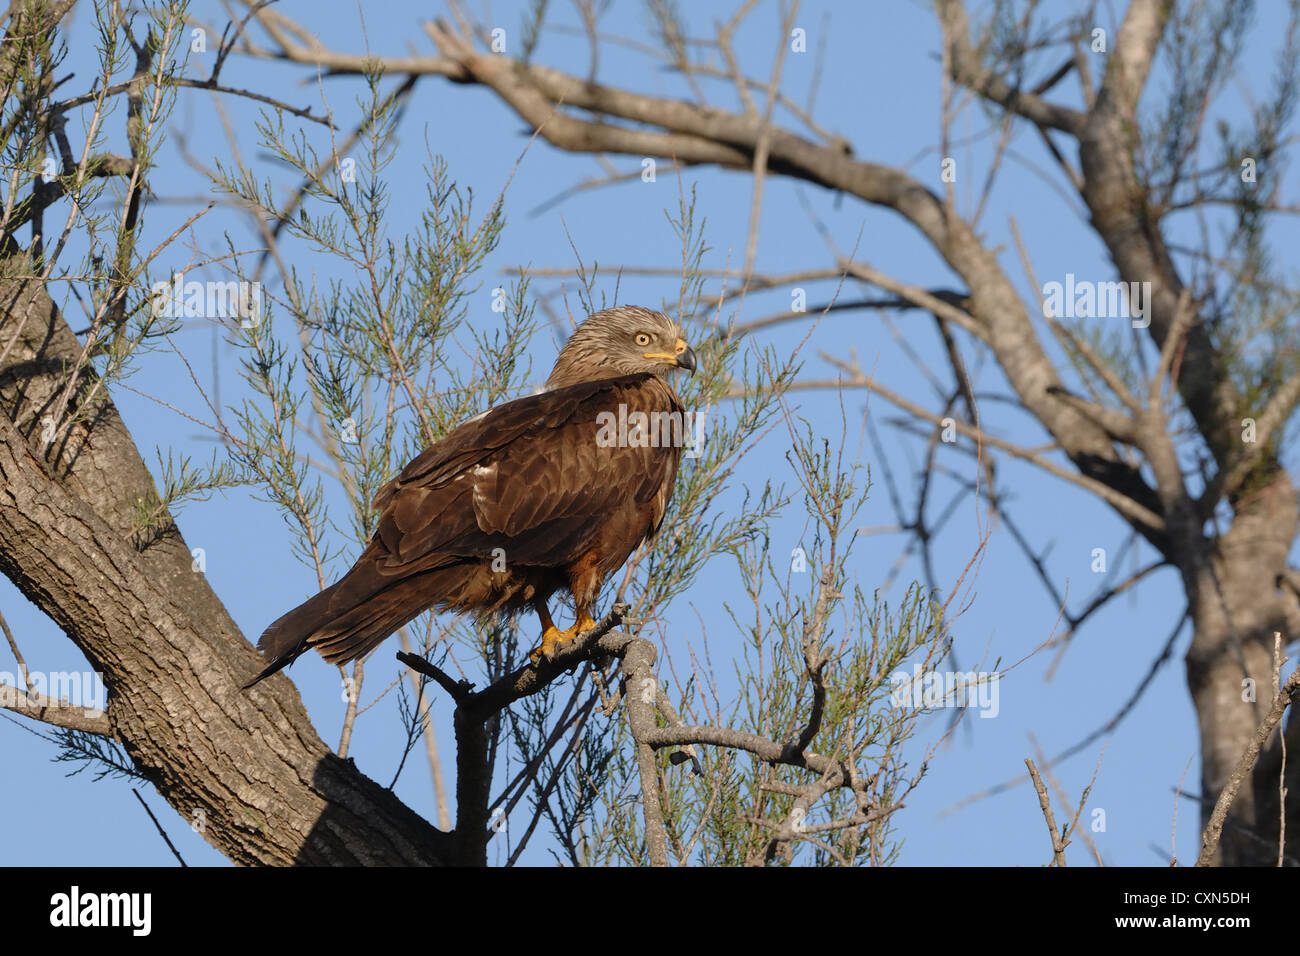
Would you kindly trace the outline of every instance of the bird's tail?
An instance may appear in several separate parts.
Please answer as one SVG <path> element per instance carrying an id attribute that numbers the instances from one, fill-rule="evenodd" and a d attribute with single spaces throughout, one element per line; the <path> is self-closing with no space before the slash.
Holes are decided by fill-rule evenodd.
<path id="1" fill-rule="evenodd" d="M 377 573 L 372 564 L 360 562 L 348 575 L 277 619 L 260 637 L 257 647 L 270 663 L 245 689 L 282 669 L 314 646 L 329 664 L 343 664 L 366 655 L 390 635 L 429 607 L 429 593 L 438 593 L 428 573 L 397 579 Z"/>
<path id="2" fill-rule="evenodd" d="M 407 595 L 409 580 L 395 580 L 379 574 L 368 564 L 360 563 L 341 579 L 285 614 L 264 631 L 257 643 L 257 648 L 269 662 L 266 669 L 245 685 L 246 689 L 293 662 L 310 649 L 315 647 L 329 663 L 346 663 L 369 653 L 388 636 L 421 612 L 424 606 L 401 600 Z"/>
<path id="3" fill-rule="evenodd" d="M 312 638 L 321 628 L 322 622 L 329 622 L 333 616 L 330 609 L 331 600 L 338 591 L 343 580 L 332 585 L 283 615 L 270 625 L 259 638 L 257 646 L 262 655 L 269 660 L 268 666 L 244 687 L 249 688 L 287 666 L 312 646 Z"/>

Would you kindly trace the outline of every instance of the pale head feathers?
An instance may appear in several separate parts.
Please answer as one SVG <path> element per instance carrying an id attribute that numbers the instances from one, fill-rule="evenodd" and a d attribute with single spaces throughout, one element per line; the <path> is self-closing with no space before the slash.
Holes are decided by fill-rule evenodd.
<path id="1" fill-rule="evenodd" d="M 580 324 L 561 351 L 546 385 L 547 389 L 641 372 L 652 373 L 663 377 L 676 368 L 695 369 L 695 354 L 685 343 L 678 325 L 663 313 L 637 306 L 619 306 L 593 314 Z"/>

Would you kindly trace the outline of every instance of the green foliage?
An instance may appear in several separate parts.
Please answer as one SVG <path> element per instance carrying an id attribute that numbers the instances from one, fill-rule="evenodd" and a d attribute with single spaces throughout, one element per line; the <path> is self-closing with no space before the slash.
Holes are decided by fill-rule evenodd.
<path id="1" fill-rule="evenodd" d="M 56 101 L 57 73 L 68 52 L 58 31 L 41 26 L 48 7 L 36 1 L 17 5 L 30 30 L 14 32 L 4 51 L 6 85 L 0 100 L 0 201 L 0 241 L 21 246 L 20 231 L 29 226 L 33 237 L 18 263 L 53 292 L 60 283 L 66 289 L 62 310 L 83 312 L 87 327 L 83 362 L 68 375 L 67 386 L 49 416 L 56 430 L 48 444 L 60 442 L 75 424 L 96 415 L 106 386 L 127 377 L 138 359 L 158 346 L 178 325 L 151 308 L 149 269 L 162 247 L 146 253 L 137 248 L 150 175 L 164 140 L 164 124 L 175 104 L 175 80 L 184 68 L 179 44 L 186 8 L 183 2 L 149 4 L 133 11 L 105 0 L 94 5 L 99 65 L 87 95 Z M 108 151 L 110 125 L 120 99 L 109 92 L 126 85 L 126 157 Z M 85 137 L 75 150 L 68 134 L 69 126 Z M 74 249 L 81 255 L 76 263 L 65 262 Z"/>
<path id="2" fill-rule="evenodd" d="M 230 462 L 220 460 L 219 453 L 214 451 L 211 462 L 205 467 L 195 467 L 190 456 L 178 455 L 171 449 L 167 449 L 165 459 L 162 449 L 156 449 L 163 489 L 161 495 L 156 494 L 149 500 L 140 499 L 134 503 L 133 524 L 136 530 L 147 536 L 156 533 L 167 526 L 187 502 L 209 500 L 214 492 L 234 486 L 239 480 L 235 468 Z"/>
<path id="3" fill-rule="evenodd" d="M 77 730 L 59 728 L 44 736 L 59 747 L 53 761 L 75 765 L 66 775 L 73 776 L 93 768 L 93 777 L 96 782 L 106 778 L 138 779 L 149 783 L 148 778 L 138 770 L 122 745 L 112 739 L 100 735 Z"/>
<path id="4" fill-rule="evenodd" d="M 303 181 L 302 195 L 288 203 L 276 200 L 272 182 L 257 183 L 246 169 L 217 166 L 218 185 L 259 216 L 282 225 L 285 243 L 296 241 L 316 255 L 330 256 L 352 276 L 333 280 L 324 288 L 289 265 L 282 293 L 264 321 L 233 331 L 231 341 L 243 352 L 243 374 L 256 394 L 237 412 L 238 434 L 231 442 L 232 454 L 265 497 L 280 506 L 298 539 L 297 553 L 325 579 L 327 563 L 347 545 L 329 546 L 325 510 L 326 488 L 298 439 L 308 434 L 350 505 L 350 538 L 364 542 L 378 519 L 371 506 L 374 495 L 405 462 L 468 417 L 516 393 L 529 369 L 524 352 L 533 323 L 524 281 L 499 291 L 503 325 L 486 332 L 465 323 L 471 297 L 481 290 L 471 279 L 497 244 L 503 225 L 499 198 L 476 226 L 472 226 L 473 197 L 450 181 L 442 159 L 432 158 L 425 171 L 424 201 L 414 233 L 399 240 L 389 237 L 386 224 L 392 197 L 385 175 L 398 147 L 396 99 L 381 92 L 381 75 L 368 75 L 368 96 L 357 100 L 362 120 L 356 155 L 342 155 L 332 135 L 327 145 L 314 143 L 305 129 L 286 130 L 284 114 L 265 115 L 258 125 L 264 148 Z M 453 358 L 467 347 L 457 336 L 468 331 L 474 359 L 468 370 Z M 235 255 L 237 274 L 249 281 L 255 274 Z"/>
<path id="5" fill-rule="evenodd" d="M 869 598 L 852 579 L 853 520 L 865 501 L 869 484 L 808 422 L 790 423 L 792 446 L 786 458 L 802 490 L 802 509 L 810 523 L 799 554 L 809 573 L 795 571 L 793 558 L 761 532 L 774 512 L 740 509 L 753 535 L 729 539 L 725 550 L 735 559 L 745 604 L 724 603 L 744 650 L 733 660 L 736 695 L 728 703 L 720 699 L 717 675 L 694 664 L 676 705 L 689 724 L 706 722 L 782 742 L 794 742 L 807 724 L 813 703 L 813 687 L 805 656 L 811 645 L 829 649 L 824 717 L 809 749 L 859 768 L 875 810 L 886 814 L 920 781 L 920 772 L 909 778 L 902 752 L 921 712 L 892 703 L 890 676 L 915 654 L 930 662 L 942 659 L 947 643 L 938 607 L 914 585 L 895 610 L 875 596 Z M 771 830 L 792 813 L 798 788 L 811 782 L 807 770 L 771 765 L 740 751 L 698 747 L 700 772 L 661 751 L 657 763 L 670 845 L 677 861 L 705 865 L 746 865 L 770 858 Z M 777 854 L 775 862 L 812 865 L 889 864 L 900 848 L 887 815 L 864 825 L 846 825 L 858 809 L 849 790 L 831 790 L 798 819 L 813 832 Z M 638 865 L 647 862 L 641 812 L 627 785 L 636 775 L 625 737 L 604 792 L 609 818 L 593 849 L 593 862 Z M 660 578 L 691 577 L 694 556 L 671 557 L 655 571 Z"/>

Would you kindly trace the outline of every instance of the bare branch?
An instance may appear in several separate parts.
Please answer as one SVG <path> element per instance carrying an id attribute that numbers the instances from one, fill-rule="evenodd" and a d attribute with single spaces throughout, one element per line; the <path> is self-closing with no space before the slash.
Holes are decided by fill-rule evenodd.
<path id="1" fill-rule="evenodd" d="M 1039 125 L 1076 134 L 1084 124 L 1085 116 L 1075 110 L 1046 102 L 1038 93 L 1015 88 L 1002 77 L 980 65 L 977 54 L 970 43 L 969 34 L 970 30 L 964 6 L 959 0 L 942 0 L 938 7 L 954 80 L 1009 110 Z M 1050 77 L 1039 87 L 1045 91 L 1055 84 L 1056 79 Z"/>
<path id="2" fill-rule="evenodd" d="M 1262 748 L 1280 722 L 1286 710 L 1293 702 L 1293 697 L 1300 689 L 1300 669 L 1296 669 L 1276 694 L 1269 710 L 1260 723 L 1253 738 L 1240 757 L 1234 770 L 1216 800 L 1208 823 L 1203 833 L 1201 849 L 1195 866 L 1208 866 L 1213 864 L 1216 858 L 1224 824 L 1238 791 L 1253 771 Z"/>
<path id="3" fill-rule="evenodd" d="M 112 722 L 106 712 L 94 709 L 77 706 L 66 700 L 53 698 L 0 682 L 0 708 L 5 709 L 56 727 L 85 732 L 107 737 L 113 737 Z"/>
<path id="4" fill-rule="evenodd" d="M 1069 841 L 1069 834 L 1063 835 L 1058 831 L 1047 790 L 1042 781 L 1034 761 L 1030 758 L 1026 758 L 1025 762 L 1039 799 L 1040 807 L 1048 827 L 1053 849 L 1053 866 L 1062 867 L 1066 866 L 1064 851 Z"/>

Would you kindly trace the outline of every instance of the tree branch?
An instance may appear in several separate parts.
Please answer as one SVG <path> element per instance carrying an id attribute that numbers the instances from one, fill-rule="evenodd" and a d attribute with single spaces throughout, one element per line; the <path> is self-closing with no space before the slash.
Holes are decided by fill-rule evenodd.
<path id="1" fill-rule="evenodd" d="M 1220 792 L 1202 836 L 1202 843 L 1196 866 L 1208 866 L 1214 863 L 1226 818 L 1240 788 L 1251 774 L 1259 757 L 1262 748 L 1280 722 L 1286 710 L 1293 702 L 1293 697 L 1300 689 L 1300 669 L 1296 669 L 1291 675 L 1276 695 L 1268 712 L 1258 726 L 1254 736 L 1240 757 L 1229 779 Z"/>

